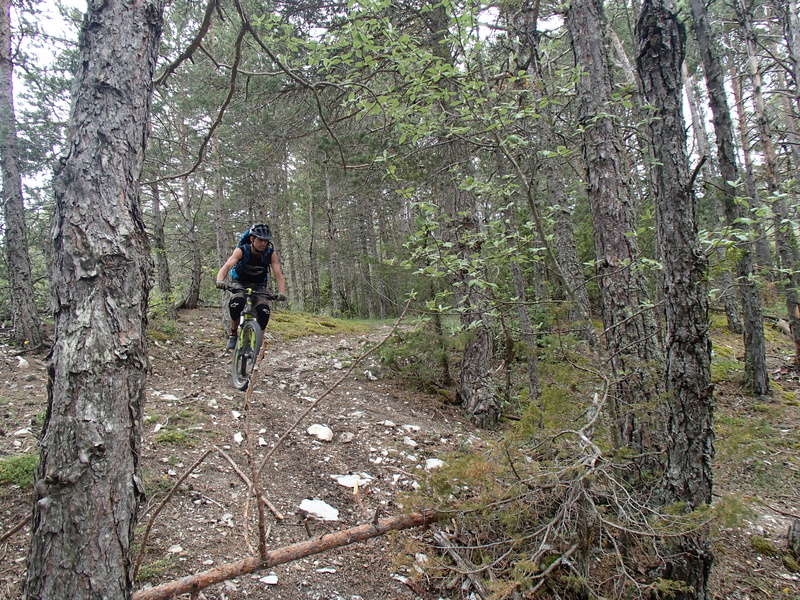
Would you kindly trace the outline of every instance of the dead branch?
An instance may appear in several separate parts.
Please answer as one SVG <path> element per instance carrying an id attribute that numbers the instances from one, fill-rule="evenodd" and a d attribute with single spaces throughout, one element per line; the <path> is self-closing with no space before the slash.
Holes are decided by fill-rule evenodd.
<path id="1" fill-rule="evenodd" d="M 135 580 L 142 562 L 146 549 L 146 544 L 151 530 L 156 518 L 161 511 L 174 494 L 177 489 L 183 482 L 203 461 L 213 451 L 210 449 L 204 452 L 199 459 L 194 462 L 182 475 L 161 502 L 150 517 L 141 541 L 139 553 L 136 559 L 133 571 L 132 579 Z"/>
<path id="2" fill-rule="evenodd" d="M 434 511 L 423 511 L 379 520 L 376 525 L 368 523 L 267 552 L 264 560 L 257 556 L 251 556 L 233 563 L 228 563 L 206 571 L 134 593 L 131 600 L 166 600 L 180 594 L 194 593 L 211 585 L 259 570 L 290 562 L 308 556 L 382 535 L 390 531 L 425 526 L 438 519 L 441 515 Z"/>
<path id="3" fill-rule="evenodd" d="M 249 490 L 253 487 L 248 476 L 242 472 L 240 468 L 226 452 L 219 447 L 215 446 L 216 451 L 231 465 L 234 471 L 247 486 Z M 285 520 L 286 517 L 262 494 L 259 500 L 272 512 L 276 519 L 281 520 Z"/>
<path id="4" fill-rule="evenodd" d="M 7 532 L 0 537 L 0 545 L 2 544 L 19 531 L 32 519 L 30 515 L 24 518 L 15 525 Z"/>
<path id="5" fill-rule="evenodd" d="M 437 543 L 443 549 L 452 557 L 456 564 L 461 570 L 460 572 L 469 578 L 477 593 L 483 599 L 490 597 L 480 580 L 475 574 L 478 570 L 475 565 L 459 554 L 444 532 L 436 532 L 432 535 Z"/>
<path id="6" fill-rule="evenodd" d="M 185 50 L 180 54 L 176 60 L 169 64 L 162 75 L 155 80 L 154 85 L 156 87 L 160 86 L 184 61 L 190 59 L 195 51 L 200 45 L 202 40 L 210 28 L 212 16 L 215 8 L 217 5 L 217 0 L 209 0 L 204 16 L 203 20 L 196 36 Z"/>

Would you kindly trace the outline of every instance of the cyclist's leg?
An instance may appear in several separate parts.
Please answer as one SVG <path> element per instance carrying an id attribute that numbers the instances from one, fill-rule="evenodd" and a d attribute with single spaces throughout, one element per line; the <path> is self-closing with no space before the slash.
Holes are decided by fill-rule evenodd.
<path id="1" fill-rule="evenodd" d="M 267 301 L 262 296 L 256 296 L 255 312 L 257 321 L 262 330 L 265 330 L 270 318 L 270 307 Z M 260 287 L 256 290 L 261 293 L 266 293 L 266 286 L 258 286 Z"/>
<path id="2" fill-rule="evenodd" d="M 233 294 L 229 301 L 229 312 L 231 319 L 231 335 L 236 335 L 241 314 L 246 302 L 245 293 L 243 290 Z"/>
<path id="3" fill-rule="evenodd" d="M 229 301 L 229 312 L 231 317 L 230 332 L 228 339 L 226 349 L 231 350 L 235 347 L 240 317 L 246 302 L 244 290 L 233 294 Z"/>

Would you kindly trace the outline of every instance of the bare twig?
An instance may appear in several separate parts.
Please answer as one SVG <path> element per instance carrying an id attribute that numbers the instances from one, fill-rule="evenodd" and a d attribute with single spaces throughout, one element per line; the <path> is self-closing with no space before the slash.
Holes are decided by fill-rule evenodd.
<path id="1" fill-rule="evenodd" d="M 206 571 L 134 593 L 131 600 L 164 600 L 179 595 L 203 589 L 208 586 L 259 570 L 290 562 L 308 556 L 382 535 L 393 530 L 399 530 L 428 525 L 440 517 L 439 513 L 432 511 L 425 511 L 378 520 L 377 524 L 368 523 L 267 552 L 265 560 L 258 556 L 251 556 L 233 563 L 228 563 Z"/>
<path id="2" fill-rule="evenodd" d="M 183 482 L 205 459 L 214 450 L 208 449 L 185 471 L 154 511 L 149 520 L 146 528 L 142 537 L 138 556 L 137 556 L 132 575 L 132 580 L 135 580 L 144 557 L 146 549 L 146 544 L 151 530 L 157 516 L 172 497 L 177 489 Z"/>
<path id="3" fill-rule="evenodd" d="M 212 16 L 218 0 L 209 0 L 206 9 L 203 20 L 197 34 L 188 47 L 180 54 L 176 60 L 169 64 L 161 76 L 154 81 L 154 86 L 158 87 L 186 60 L 191 58 L 194 52 L 200 45 L 204 37 L 210 28 Z"/>
<path id="4" fill-rule="evenodd" d="M 216 451 L 230 464 L 237 475 L 248 487 L 248 489 L 252 489 L 252 484 L 249 477 L 241 471 L 239 467 L 227 453 L 219 447 L 215 446 Z M 277 520 L 285 520 L 286 517 L 262 494 L 260 500 L 272 513 Z"/>
<path id="5" fill-rule="evenodd" d="M 6 541 L 19 531 L 32 519 L 30 515 L 24 518 L 15 525 L 7 532 L 0 537 L 0 545 Z"/>
<path id="6" fill-rule="evenodd" d="M 355 368 L 362 360 L 381 347 L 395 332 L 404 318 L 412 299 L 408 299 L 401 314 L 395 322 L 390 332 L 377 344 L 372 347 L 355 359 L 347 371 L 309 406 L 284 433 L 270 450 L 266 454 L 261 463 L 257 472 L 257 476 L 260 476 L 267 462 L 274 453 L 284 442 L 288 436 L 311 412 L 317 408 L 324 399 L 346 379 L 347 379 Z"/>
<path id="7" fill-rule="evenodd" d="M 451 543 L 448 537 L 443 532 L 438 531 L 432 534 L 438 545 L 450 555 L 461 570 L 461 573 L 467 576 L 470 580 L 478 595 L 482 598 L 487 599 L 489 595 L 478 577 L 474 575 L 477 570 L 475 565 L 470 562 L 464 557 L 456 551 L 455 547 Z"/>

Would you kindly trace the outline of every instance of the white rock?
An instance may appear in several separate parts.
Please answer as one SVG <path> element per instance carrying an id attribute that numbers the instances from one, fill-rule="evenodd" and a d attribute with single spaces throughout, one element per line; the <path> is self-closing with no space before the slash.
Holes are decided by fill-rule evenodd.
<path id="1" fill-rule="evenodd" d="M 258 441 L 258 445 L 264 447 L 262 446 L 267 446 L 268 444 L 264 438 L 265 437 L 259 436 Z"/>
<path id="2" fill-rule="evenodd" d="M 382 421 L 378 422 L 378 425 L 382 425 L 386 427 L 395 427 L 396 425 L 393 421 L 387 420 Z"/>
<path id="3" fill-rule="evenodd" d="M 332 430 L 328 427 L 324 425 L 318 424 L 312 424 L 307 430 L 307 434 L 311 435 L 322 441 L 330 442 L 333 438 L 333 434 Z"/>
<path id="4" fill-rule="evenodd" d="M 211 559 L 207 559 L 203 561 L 203 565 L 209 566 L 214 564 L 214 561 Z"/>
<path id="5" fill-rule="evenodd" d="M 208 408 L 217 409 L 220 408 L 216 399 L 210 399 L 207 403 Z"/>
<path id="6" fill-rule="evenodd" d="M 267 585 L 277 585 L 278 581 L 278 577 L 274 574 L 271 574 L 260 578 L 259 581 Z"/>
<path id="7" fill-rule="evenodd" d="M 231 413 L 234 420 L 238 420 L 241 416 L 241 412 L 234 410 L 232 410 Z"/>
<path id="8" fill-rule="evenodd" d="M 430 458 L 425 461 L 425 470 L 432 470 L 440 468 L 446 464 L 442 460 L 435 458 Z"/>
<path id="9" fill-rule="evenodd" d="M 30 368 L 30 363 L 24 358 L 20 356 L 17 357 L 18 361 L 18 369 L 26 369 Z"/>
<path id="10" fill-rule="evenodd" d="M 325 521 L 337 521 L 339 512 L 338 510 L 323 501 L 316 499 L 304 499 L 298 508 L 310 515 Z"/>
<path id="11" fill-rule="evenodd" d="M 418 564 L 424 564 L 428 562 L 429 558 L 426 554 L 422 553 L 416 553 L 415 555 L 415 559 Z"/>
<path id="12" fill-rule="evenodd" d="M 170 553 L 179 553 L 183 551 L 183 548 L 179 545 L 176 544 L 169 547 L 167 551 Z"/>
<path id="13" fill-rule="evenodd" d="M 241 444 L 244 438 L 243 436 L 240 432 L 236 432 L 233 436 L 233 440 L 238 444 Z"/>
<path id="14" fill-rule="evenodd" d="M 369 474 L 361 472 L 363 473 L 340 475 L 331 475 L 330 477 L 334 479 L 340 486 L 351 488 L 362 487 L 370 482 L 372 478 Z"/>
<path id="15" fill-rule="evenodd" d="M 365 369 L 364 374 L 370 381 L 375 381 L 378 379 L 370 370 L 366 370 Z"/>
<path id="16" fill-rule="evenodd" d="M 159 423 L 157 424 L 156 424 L 153 430 L 153 433 L 158 433 L 163 427 L 163 425 Z"/>
<path id="17" fill-rule="evenodd" d="M 322 568 L 316 569 L 316 572 L 319 573 L 328 574 L 332 574 L 337 572 L 335 568 L 329 567 L 324 567 Z"/>
<path id="18" fill-rule="evenodd" d="M 178 397 L 172 394 L 162 394 L 161 397 L 162 400 L 173 401 L 177 401 Z"/>
<path id="19" fill-rule="evenodd" d="M 28 435 L 32 432 L 30 428 L 24 428 L 16 431 L 12 434 L 16 437 L 20 437 L 23 436 Z"/>
<path id="20" fill-rule="evenodd" d="M 343 365 L 342 362 L 338 361 L 336 361 L 333 363 L 333 367 L 338 370 L 339 370 L 343 369 Z"/>
<path id="21" fill-rule="evenodd" d="M 404 436 L 403 441 L 404 444 L 413 448 L 418 446 L 417 442 L 411 438 L 407 436 Z"/>
<path id="22" fill-rule="evenodd" d="M 342 443 L 347 443 L 352 442 L 355 436 L 352 432 L 342 432 L 339 437 L 339 441 Z"/>
<path id="23" fill-rule="evenodd" d="M 417 432 L 421 430 L 421 427 L 416 425 L 407 424 L 402 426 L 402 429 L 408 432 Z"/>

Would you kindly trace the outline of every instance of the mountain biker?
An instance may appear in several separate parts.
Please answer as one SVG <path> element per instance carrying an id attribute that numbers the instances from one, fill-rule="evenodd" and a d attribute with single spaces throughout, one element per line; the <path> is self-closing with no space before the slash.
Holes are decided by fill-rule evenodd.
<path id="1" fill-rule="evenodd" d="M 229 273 L 233 282 L 242 285 L 243 289 L 234 293 L 229 302 L 229 310 L 232 321 L 227 346 L 228 351 L 235 348 L 240 316 L 246 302 L 244 288 L 251 288 L 258 293 L 266 293 L 269 273 L 272 272 L 276 280 L 281 300 L 285 300 L 286 284 L 280 263 L 280 258 L 271 241 L 272 237 L 269 226 L 265 224 L 254 224 L 249 229 L 231 255 L 218 271 L 216 278 L 216 287 L 224 290 L 225 280 Z M 270 317 L 270 308 L 263 296 L 255 296 L 256 319 L 262 330 L 266 327 Z"/>

